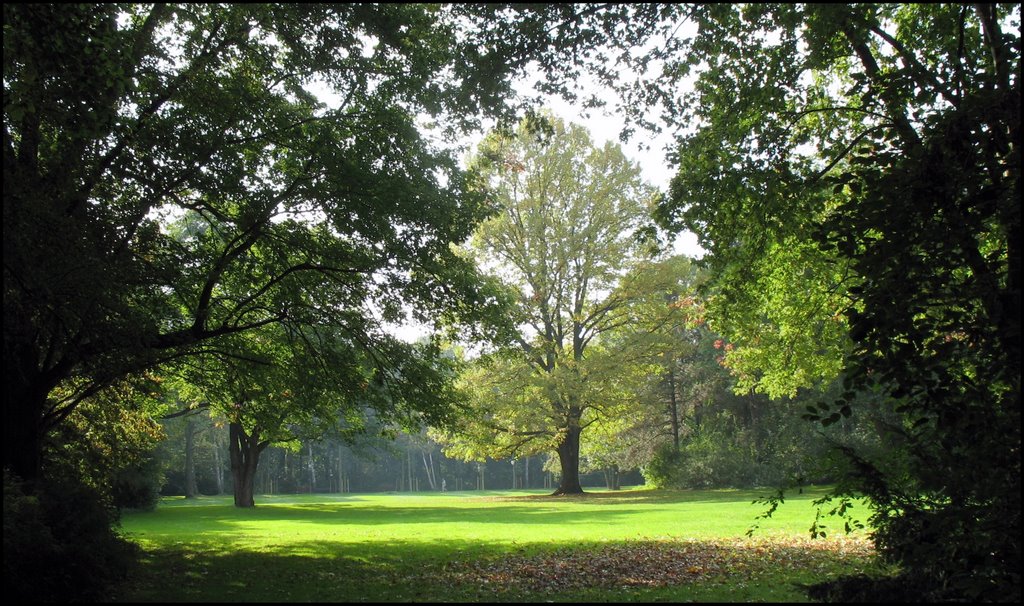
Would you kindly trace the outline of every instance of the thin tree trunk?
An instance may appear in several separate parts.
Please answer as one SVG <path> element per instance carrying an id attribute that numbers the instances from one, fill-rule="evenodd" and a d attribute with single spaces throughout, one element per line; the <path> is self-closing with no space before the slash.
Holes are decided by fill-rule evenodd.
<path id="1" fill-rule="evenodd" d="M 224 493 L 224 476 L 223 463 L 221 459 L 221 453 L 219 445 L 215 438 L 213 451 L 214 455 L 214 475 L 216 480 L 217 494 L 220 495 Z"/>
<path id="2" fill-rule="evenodd" d="M 408 483 L 408 491 L 411 492 L 414 490 L 413 475 L 413 466 L 411 452 L 407 450 L 406 453 L 406 467 Z"/>
<path id="3" fill-rule="evenodd" d="M 344 481 L 345 477 L 343 465 L 343 460 L 342 447 L 339 443 L 338 450 L 337 470 L 339 481 L 339 493 L 345 492 Z"/>
<path id="4" fill-rule="evenodd" d="M 676 392 L 676 388 L 674 376 L 674 368 L 670 367 L 668 374 L 670 393 L 670 415 L 673 440 L 674 452 L 678 454 L 680 449 L 680 430 Z"/>
<path id="5" fill-rule="evenodd" d="M 433 476 L 432 461 L 432 456 L 431 459 L 431 464 L 428 464 L 427 455 L 421 451 L 421 456 L 422 460 L 426 473 L 429 485 L 432 491 L 436 490 L 435 481 Z"/>
<path id="6" fill-rule="evenodd" d="M 197 493 L 194 450 L 195 450 L 195 432 L 196 434 L 195 420 L 190 416 L 186 419 L 185 434 L 185 458 L 184 481 L 184 491 L 186 499 L 192 499 L 196 497 Z"/>
<path id="7" fill-rule="evenodd" d="M 312 443 L 310 442 L 308 446 L 309 459 L 308 466 L 310 474 L 310 489 L 309 491 L 311 494 L 315 492 L 316 478 L 315 467 L 313 457 Z"/>

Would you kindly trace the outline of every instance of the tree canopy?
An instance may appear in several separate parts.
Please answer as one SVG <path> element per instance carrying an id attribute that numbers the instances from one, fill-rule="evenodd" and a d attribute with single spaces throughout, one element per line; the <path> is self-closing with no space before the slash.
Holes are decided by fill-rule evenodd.
<path id="1" fill-rule="evenodd" d="M 482 197 L 470 191 L 452 153 L 433 147 L 417 129 L 417 115 L 433 116 L 453 128 L 470 126 L 485 112 L 503 112 L 510 68 L 481 56 L 471 40 L 457 34 L 447 14 L 427 5 L 111 4 L 63 6 L 39 4 L 4 7 L 4 114 L 5 464 L 27 479 L 38 475 L 41 437 L 61 423 L 80 402 L 123 376 L 211 347 L 220 339 L 269 326 L 334 326 L 362 348 L 377 349 L 380 321 L 397 321 L 408 307 L 419 321 L 456 321 L 473 327 L 496 300 L 482 287 L 472 266 L 451 251 L 489 211 Z M 328 106 L 312 94 L 315 85 L 326 89 L 337 99 Z"/>
<path id="2" fill-rule="evenodd" d="M 740 384 L 779 396 L 844 373 L 845 394 L 808 415 L 830 424 L 862 407 L 894 408 L 903 421 L 891 436 L 903 456 L 873 462 L 848 451 L 856 466 L 849 487 L 873 498 L 878 545 L 914 573 L 973 597 L 993 597 L 1019 564 L 1020 512 L 1020 152 L 1019 5 L 756 4 L 691 7 L 696 33 L 676 39 L 674 57 L 663 53 L 665 73 L 674 83 L 691 74 L 694 86 L 665 93 L 678 101 L 670 118 L 691 128 L 680 139 L 676 156 L 680 169 L 657 213 L 664 226 L 693 229 L 709 254 L 708 320 L 738 345 L 726 361 L 744 377 Z M 859 393 L 875 396 L 852 405 Z"/>

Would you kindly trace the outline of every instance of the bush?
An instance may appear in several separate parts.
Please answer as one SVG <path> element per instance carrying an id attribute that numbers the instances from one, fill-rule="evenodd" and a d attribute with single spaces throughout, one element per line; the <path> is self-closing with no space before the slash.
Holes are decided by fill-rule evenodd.
<path id="1" fill-rule="evenodd" d="M 124 578 L 137 555 L 137 548 L 119 537 L 113 529 L 117 522 L 116 509 L 105 503 L 99 492 L 63 476 L 41 482 L 37 490 L 30 490 L 14 475 L 4 470 L 4 521 L 3 526 L 5 599 L 20 602 L 96 601 L 106 597 L 111 585 Z"/>
<path id="2" fill-rule="evenodd" d="M 643 470 L 646 483 L 656 488 L 693 488 L 697 489 L 725 487 L 745 488 L 768 485 L 778 482 L 783 471 L 776 469 L 772 462 L 763 463 L 756 461 L 752 453 L 739 445 L 734 437 L 712 431 L 691 434 L 684 442 L 677 454 L 670 445 L 661 446 Z"/>
<path id="3" fill-rule="evenodd" d="M 646 485 L 659 489 L 679 487 L 680 483 L 679 475 L 680 467 L 678 453 L 669 445 L 661 445 L 651 459 L 641 470 Z"/>
<path id="4" fill-rule="evenodd" d="M 139 462 L 119 469 L 115 474 L 111 488 L 113 503 L 119 509 L 153 510 L 158 503 L 164 474 L 161 464 L 155 457 L 149 456 Z"/>

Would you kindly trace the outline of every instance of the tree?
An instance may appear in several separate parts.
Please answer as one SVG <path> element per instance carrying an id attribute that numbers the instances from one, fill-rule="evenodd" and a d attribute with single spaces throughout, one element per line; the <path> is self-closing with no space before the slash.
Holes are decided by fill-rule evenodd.
<path id="1" fill-rule="evenodd" d="M 323 326 L 300 333 L 289 333 L 271 326 L 232 339 L 234 347 L 226 348 L 198 368 L 190 364 L 181 372 L 188 382 L 187 399 L 208 401 L 215 414 L 225 419 L 229 430 L 229 453 L 236 507 L 253 507 L 256 474 L 261 454 L 271 444 L 299 443 L 301 439 L 318 439 L 331 431 L 345 437 L 363 432 L 368 414 L 386 426 L 414 429 L 428 423 L 445 427 L 457 400 L 450 387 L 453 374 L 438 350 L 425 343 L 410 346 L 383 335 L 374 336 L 375 348 L 367 349 L 350 334 Z"/>
<path id="2" fill-rule="evenodd" d="M 448 12 L 425 5 L 284 4 L 12 5 L 4 6 L 4 465 L 30 481 L 38 476 L 43 440 L 83 401 L 124 377 L 215 347 L 218 340 L 269 326 L 308 327 L 325 318 L 371 316 L 394 322 L 407 304 L 419 320 L 475 322 L 492 300 L 479 286 L 471 265 L 452 253 L 448 244 L 462 242 L 487 211 L 480 197 L 470 192 L 452 154 L 432 148 L 416 129 L 417 111 L 435 117 L 453 130 L 474 125 L 481 111 L 503 113 L 511 66 L 482 55 L 472 37 L 458 36 Z M 328 106 L 312 95 L 316 83 L 337 96 Z M 167 226 L 184 215 L 193 228 L 183 236 Z"/>
<path id="3" fill-rule="evenodd" d="M 149 509 L 155 507 L 163 479 L 163 466 L 157 459 L 155 452 L 159 442 L 165 437 L 161 428 L 153 419 L 164 406 L 155 398 L 158 383 L 152 378 L 120 382 L 105 389 L 73 412 L 56 433 L 48 438 L 52 443 L 42 464 L 55 481 L 54 488 L 60 485 L 59 479 L 74 479 L 66 484 L 72 491 L 77 482 L 99 493 L 106 505 L 118 508 Z"/>
<path id="4" fill-rule="evenodd" d="M 621 322 L 627 298 L 618 288 L 621 277 L 645 252 L 637 234 L 653 194 L 615 144 L 595 147 L 583 128 L 550 118 L 550 132 L 536 131 L 523 122 L 514 136 L 493 133 L 481 145 L 474 164 L 483 186 L 490 192 L 501 213 L 481 225 L 476 237 L 476 250 L 483 264 L 504 280 L 517 297 L 516 321 L 521 324 L 512 348 L 480 361 L 461 381 L 472 387 L 474 408 L 464 421 L 473 426 L 471 441 L 491 454 L 506 448 L 505 455 L 556 450 L 561 464 L 561 483 L 555 494 L 579 494 L 579 437 L 603 407 L 616 405 L 604 392 L 615 389 L 611 375 L 601 370 L 609 361 L 597 353 L 599 336 Z"/>
<path id="5" fill-rule="evenodd" d="M 829 425 L 857 412 L 857 406 L 893 410 L 902 421 L 889 435 L 902 456 L 874 462 L 847 448 L 851 474 L 840 492 L 866 494 L 874 503 L 875 540 L 884 555 L 901 562 L 909 578 L 930 596 L 1000 599 L 1019 594 L 1020 537 L 1020 50 L 1018 5 L 829 5 L 694 6 L 695 34 L 679 38 L 663 68 L 669 79 L 695 75 L 693 92 L 676 94 L 672 120 L 695 126 L 678 147 L 679 172 L 658 213 L 665 226 L 695 230 L 708 254 L 714 299 L 709 301 L 709 323 L 741 346 L 727 359 L 736 369 L 758 374 L 745 382 L 777 396 L 798 387 L 820 387 L 845 370 L 844 394 L 808 415 Z M 658 80 L 659 90 L 671 90 L 670 80 Z"/>
<path id="6" fill-rule="evenodd" d="M 614 418 L 607 415 L 597 421 L 583 446 L 589 467 L 604 467 L 610 485 L 614 485 L 619 471 L 645 467 L 668 439 L 677 453 L 690 391 L 695 388 L 698 377 L 686 376 L 684 362 L 697 350 L 701 319 L 694 298 L 700 278 L 697 266 L 687 256 L 675 256 L 656 261 L 638 264 L 623 283 L 621 292 L 629 292 L 627 305 L 622 308 L 621 323 L 602 336 L 600 353 L 607 359 L 607 373 L 614 378 L 620 392 L 617 398 L 624 403 L 625 414 Z"/>
<path id="7" fill-rule="evenodd" d="M 223 453 L 227 452 L 223 434 L 224 424 L 210 415 L 209 401 L 182 402 L 178 390 L 164 389 L 163 397 L 174 401 L 173 411 L 163 415 L 160 420 L 166 436 L 159 449 L 160 457 L 167 469 L 166 479 L 162 494 L 183 494 L 187 498 L 194 498 L 202 492 L 219 494 L 223 492 Z"/>

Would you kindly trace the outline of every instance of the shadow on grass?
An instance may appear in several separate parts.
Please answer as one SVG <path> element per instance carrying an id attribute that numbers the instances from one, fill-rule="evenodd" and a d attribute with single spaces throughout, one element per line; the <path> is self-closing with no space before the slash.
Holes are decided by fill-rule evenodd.
<path id="1" fill-rule="evenodd" d="M 577 510 L 545 510 L 535 505 L 523 506 L 507 505 L 500 508 L 485 507 L 458 509 L 454 515 L 452 507 L 363 507 L 356 509 L 341 509 L 312 504 L 289 505 L 288 510 L 273 513 L 274 518 L 287 519 L 293 522 L 315 524 L 374 525 L 383 524 L 426 524 L 447 523 L 472 524 L 476 523 L 489 524 L 510 524 L 574 526 L 597 523 L 606 524 L 617 519 L 625 518 L 647 512 L 650 508 L 619 508 L 588 513 Z"/>
<path id="2" fill-rule="evenodd" d="M 308 524 L 357 525 L 450 523 L 455 510 L 459 523 L 487 523 L 572 526 L 607 522 L 651 511 L 650 505 L 706 504 L 713 503 L 748 504 L 771 493 L 768 489 L 758 490 L 687 491 L 637 490 L 614 492 L 592 492 L 581 495 L 555 496 L 538 494 L 452 497 L 433 506 L 428 499 L 401 506 L 402 501 L 390 501 L 379 505 L 372 503 L 374 497 L 340 497 L 311 495 L 317 501 L 271 500 L 258 500 L 255 508 L 239 509 L 227 502 L 199 500 L 185 505 L 175 501 L 169 506 L 162 505 L 158 514 L 170 523 L 192 524 L 196 522 L 194 506 L 205 507 L 199 520 L 207 531 L 230 530 L 248 522 L 260 520 Z M 808 500 L 825 494 L 825 489 L 790 495 L 788 501 Z M 562 509 L 563 504 L 581 505 L 585 508 Z M 502 503 L 500 508 L 493 507 L 491 503 Z"/>
<path id="3" fill-rule="evenodd" d="M 310 541 L 256 551 L 234 551 L 226 547 L 165 547 L 147 550 L 136 574 L 109 600 L 115 602 L 260 602 L 326 601 L 337 602 L 437 601 L 454 602 L 499 601 L 647 601 L 663 599 L 709 601 L 797 601 L 807 599 L 801 586 L 832 576 L 861 572 L 870 566 L 871 550 L 864 542 L 812 543 L 805 539 L 786 542 L 761 540 L 711 541 L 623 541 L 523 546 L 471 541 L 396 541 L 376 544 Z"/>
<path id="4" fill-rule="evenodd" d="M 640 503 L 646 504 L 661 503 L 732 503 L 759 499 L 775 494 L 776 489 L 771 488 L 755 489 L 680 490 L 652 489 L 644 489 L 621 491 L 599 491 L 587 492 L 581 495 L 508 495 L 479 497 L 474 500 L 506 502 L 526 501 L 535 503 L 550 502 L 567 502 L 587 504 Z M 804 499 L 815 499 L 827 494 L 827 487 L 808 487 L 799 492 L 794 490 L 787 493 L 787 499 L 795 500 Z"/>
<path id="5" fill-rule="evenodd" d="M 566 527 L 610 522 L 649 512 L 650 508 L 633 508 L 620 506 L 614 509 L 602 509 L 592 511 L 546 509 L 535 504 L 512 505 L 508 504 L 501 507 L 467 507 L 455 509 L 449 506 L 371 506 L 347 507 L 343 504 L 323 503 L 298 503 L 285 506 L 260 506 L 250 509 L 241 509 L 228 505 L 211 505 L 198 514 L 194 508 L 165 509 L 156 513 L 160 523 L 168 525 L 168 533 L 178 533 L 183 526 L 202 532 L 233 532 L 253 522 L 271 522 L 310 525 L 337 526 L 370 526 L 394 524 L 452 524 L 554 525 Z M 162 532 L 154 528 L 146 532 Z"/>
<path id="6" fill-rule="evenodd" d="M 613 491 L 590 489 L 579 495 L 554 495 L 534 489 L 523 491 L 461 491 L 439 492 L 339 494 L 335 493 L 255 495 L 256 505 L 298 505 L 366 502 L 394 498 L 410 498 L 418 501 L 435 499 L 468 503 L 483 502 L 575 503 L 597 505 L 619 503 L 707 503 L 749 501 L 775 494 L 776 488 L 765 487 L 750 489 L 724 489 L 690 490 L 640 488 Z M 191 499 L 180 497 L 162 497 L 159 507 L 203 507 L 232 504 L 231 495 L 204 496 Z M 829 490 L 826 486 L 808 486 L 799 491 L 793 490 L 787 492 L 787 499 L 808 499 L 821 497 Z"/>
<path id="7" fill-rule="evenodd" d="M 368 499 L 364 496 L 329 494 L 318 493 L 317 494 L 256 495 L 257 504 L 283 504 L 300 503 L 304 500 L 314 500 L 319 503 L 340 503 L 361 502 Z M 233 505 L 233 497 L 229 495 L 204 495 L 191 498 L 179 497 L 161 497 L 158 507 L 163 508 L 176 508 L 203 507 Z"/>
<path id="8" fill-rule="evenodd" d="M 449 600 L 452 589 L 434 581 L 448 563 L 497 559 L 507 553 L 507 546 L 479 544 L 470 541 L 361 543 L 346 543 L 334 541 L 307 541 L 255 550 L 232 550 L 230 546 L 189 543 L 177 546 L 146 549 L 134 576 L 108 601 L 117 602 L 253 602 L 330 601 L 335 602 Z"/>

